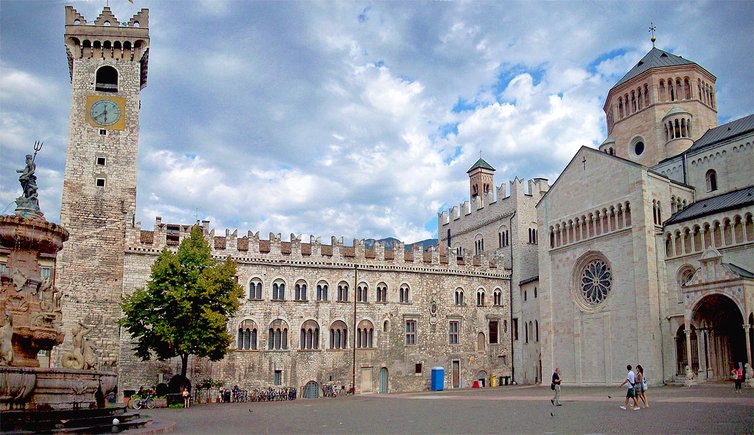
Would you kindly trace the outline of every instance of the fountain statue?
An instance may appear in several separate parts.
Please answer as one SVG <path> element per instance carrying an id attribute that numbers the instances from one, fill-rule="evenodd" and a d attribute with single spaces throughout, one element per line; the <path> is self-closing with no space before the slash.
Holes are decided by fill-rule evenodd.
<path id="1" fill-rule="evenodd" d="M 23 193 L 16 201 L 17 207 L 14 215 L 0 215 L 0 431 L 17 429 L 6 425 L 19 415 L 29 412 L 50 412 L 83 411 L 97 407 L 95 393 L 107 394 L 116 388 L 116 373 L 97 370 L 96 351 L 85 335 L 90 328 L 80 323 L 74 327 L 73 352 L 62 352 L 63 368 L 40 367 L 39 352 L 49 353 L 54 347 L 63 343 L 61 293 L 55 286 L 54 264 L 57 255 L 69 235 L 67 230 L 45 219 L 38 202 L 35 156 L 43 144 L 38 142 L 34 144 L 35 154 L 26 156 L 25 167 L 18 170 Z"/>

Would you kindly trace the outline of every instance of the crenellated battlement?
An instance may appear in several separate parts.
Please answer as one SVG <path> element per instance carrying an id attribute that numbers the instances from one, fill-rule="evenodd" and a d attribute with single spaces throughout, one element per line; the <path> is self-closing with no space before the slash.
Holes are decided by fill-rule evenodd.
<path id="1" fill-rule="evenodd" d="M 533 199 L 535 203 L 549 190 L 548 180 L 544 178 L 533 178 L 526 181 L 517 177 L 507 183 L 503 182 L 498 188 L 494 190 L 495 194 L 489 193 L 471 198 L 473 202 L 465 201 L 460 204 L 438 214 L 439 227 L 447 225 L 454 221 L 472 220 L 476 221 L 481 217 L 489 219 L 494 219 L 509 213 L 518 208 L 519 202 L 528 198 Z"/>
<path id="2" fill-rule="evenodd" d="M 141 62 L 141 87 L 146 86 L 148 54 L 149 48 L 149 9 L 142 9 L 127 22 L 119 22 L 108 6 L 104 7 L 103 11 L 91 24 L 77 11 L 71 6 L 66 6 L 65 13 L 65 34 L 64 38 L 69 62 L 69 74 L 73 77 L 74 60 L 81 59 L 111 59 Z"/>
<path id="3" fill-rule="evenodd" d="M 434 245 L 424 252 L 420 246 L 413 246 L 411 250 L 405 250 L 404 242 L 397 242 L 392 249 L 386 248 L 384 242 L 376 242 L 371 248 L 367 248 L 364 240 L 354 239 L 351 246 L 346 246 L 342 237 L 331 237 L 330 244 L 323 244 L 319 237 L 311 236 L 308 242 L 302 242 L 301 236 L 291 233 L 287 242 L 282 239 L 281 234 L 270 233 L 266 240 L 260 238 L 259 233 L 250 231 L 240 237 L 237 230 L 225 230 L 224 234 L 218 235 L 214 229 L 209 230 L 209 220 L 197 221 L 210 245 L 214 256 L 221 258 L 230 256 L 239 263 L 273 263 L 288 262 L 301 265 L 306 264 L 321 266 L 339 266 L 356 263 L 362 266 L 378 269 L 388 269 L 397 267 L 426 272 L 454 270 L 461 272 L 493 276 L 508 279 L 511 272 L 504 268 L 500 259 L 466 254 L 461 257 L 448 256 Z M 135 254 L 157 255 L 165 248 L 176 249 L 183 238 L 188 237 L 192 226 L 183 224 L 169 224 L 162 222 L 162 217 L 156 217 L 155 224 L 152 230 L 143 230 L 140 221 L 126 231 L 126 252 Z"/>

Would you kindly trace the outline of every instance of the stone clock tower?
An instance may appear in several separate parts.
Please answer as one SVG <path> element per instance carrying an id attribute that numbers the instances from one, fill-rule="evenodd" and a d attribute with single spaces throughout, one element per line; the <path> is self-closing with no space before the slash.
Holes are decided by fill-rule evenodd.
<path id="1" fill-rule="evenodd" d="M 57 285 L 64 293 L 63 304 L 66 338 L 63 348 L 70 347 L 71 328 L 78 322 L 93 328 L 88 337 L 96 346 L 98 359 L 103 368 L 117 366 L 120 310 L 124 261 L 126 227 L 133 224 L 136 201 L 140 92 L 146 85 L 149 44 L 148 9 L 143 9 L 126 22 L 120 23 L 107 6 L 93 22 L 88 22 L 71 6 L 65 8 L 65 42 L 71 81 L 71 105 L 67 153 L 61 211 L 61 225 L 71 233 L 58 262 Z"/>

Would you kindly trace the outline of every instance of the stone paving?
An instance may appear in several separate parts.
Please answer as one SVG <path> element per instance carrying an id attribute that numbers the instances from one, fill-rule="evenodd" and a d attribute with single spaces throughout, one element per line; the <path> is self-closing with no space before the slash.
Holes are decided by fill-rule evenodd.
<path id="1" fill-rule="evenodd" d="M 148 411 L 156 421 L 176 421 L 176 433 L 382 433 L 597 433 L 751 433 L 754 429 L 754 390 L 745 389 L 743 394 L 735 394 L 732 385 L 703 385 L 690 388 L 668 386 L 651 388 L 648 392 L 650 408 L 636 411 L 618 409 L 625 399 L 625 390 L 617 387 L 569 387 L 564 384 L 561 398 L 564 406 L 555 407 L 550 404 L 551 392 L 547 386 L 513 386 L 481 390 L 477 389 L 383 395 L 366 395 L 285 402 L 198 405 L 188 409 L 163 409 Z"/>

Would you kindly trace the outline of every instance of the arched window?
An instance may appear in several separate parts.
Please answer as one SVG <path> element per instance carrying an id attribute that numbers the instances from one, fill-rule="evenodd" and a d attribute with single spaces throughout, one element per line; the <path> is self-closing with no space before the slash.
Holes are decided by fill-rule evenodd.
<path id="1" fill-rule="evenodd" d="M 270 325 L 268 333 L 268 350 L 288 350 L 288 325 L 283 319 L 275 319 Z"/>
<path id="2" fill-rule="evenodd" d="M 341 320 L 337 320 L 331 324 L 330 329 L 330 349 L 347 349 L 347 327 L 345 323 Z"/>
<path id="3" fill-rule="evenodd" d="M 528 343 L 529 341 L 529 328 L 528 323 L 524 322 L 525 330 L 525 343 Z"/>
<path id="4" fill-rule="evenodd" d="M 278 280 L 273 283 L 272 290 L 272 299 L 281 301 L 285 300 L 285 284 L 282 280 Z"/>
<path id="5" fill-rule="evenodd" d="M 536 342 L 539 342 L 539 333 L 538 322 L 539 321 L 535 320 L 535 334 Z"/>
<path id="6" fill-rule="evenodd" d="M 340 282 L 338 285 L 337 290 L 337 301 L 342 302 L 347 302 L 348 300 L 349 289 L 348 284 L 344 282 Z"/>
<path id="7" fill-rule="evenodd" d="M 495 289 L 493 293 L 493 304 L 496 306 L 501 306 L 502 304 L 502 291 L 499 289 Z"/>
<path id="8" fill-rule="evenodd" d="M 464 293 L 462 288 L 458 288 L 455 290 L 454 297 L 454 304 L 457 305 L 464 305 Z"/>
<path id="9" fill-rule="evenodd" d="M 254 300 L 262 300 L 262 284 L 261 279 L 257 278 L 252 278 L 249 283 L 249 299 Z"/>
<path id="10" fill-rule="evenodd" d="M 707 191 L 709 192 L 716 191 L 717 189 L 717 180 L 716 173 L 714 170 L 710 169 L 706 174 L 705 178 L 706 178 Z"/>
<path id="11" fill-rule="evenodd" d="M 307 284 L 305 281 L 301 280 L 295 284 L 295 300 L 298 301 L 306 301 L 307 299 Z"/>
<path id="12" fill-rule="evenodd" d="M 316 294 L 317 301 L 327 301 L 328 299 L 328 283 L 324 281 L 320 281 L 317 285 Z"/>
<path id="13" fill-rule="evenodd" d="M 400 302 L 403 303 L 409 303 L 411 302 L 410 297 L 410 293 L 409 295 L 410 290 L 409 286 L 406 284 L 402 284 L 400 288 Z"/>
<path id="14" fill-rule="evenodd" d="M 360 302 L 368 302 L 368 288 L 367 284 L 362 282 L 358 285 L 357 290 L 357 301 Z"/>
<path id="15" fill-rule="evenodd" d="M 374 328 L 372 322 L 368 320 L 361 320 L 358 325 L 357 330 L 357 348 L 372 348 L 373 344 Z"/>
<path id="16" fill-rule="evenodd" d="M 251 320 L 243 320 L 238 328 L 237 337 L 237 350 L 257 350 L 257 339 L 258 329 L 255 323 Z"/>
<path id="17" fill-rule="evenodd" d="M 387 286 L 385 283 L 381 283 L 377 285 L 376 294 L 377 292 L 377 302 L 380 303 L 386 303 L 387 301 Z"/>
<path id="18" fill-rule="evenodd" d="M 300 332 L 300 349 L 304 350 L 308 350 L 319 349 L 319 327 L 318 323 L 314 320 L 309 319 L 303 323 Z"/>
<path id="19" fill-rule="evenodd" d="M 95 87 L 95 91 L 108 92 L 118 92 L 118 73 L 116 69 L 110 66 L 103 66 L 97 70 L 96 77 Z"/>
<path id="20" fill-rule="evenodd" d="M 479 288 L 477 292 L 477 306 L 484 306 L 485 304 L 485 293 L 484 289 Z"/>

